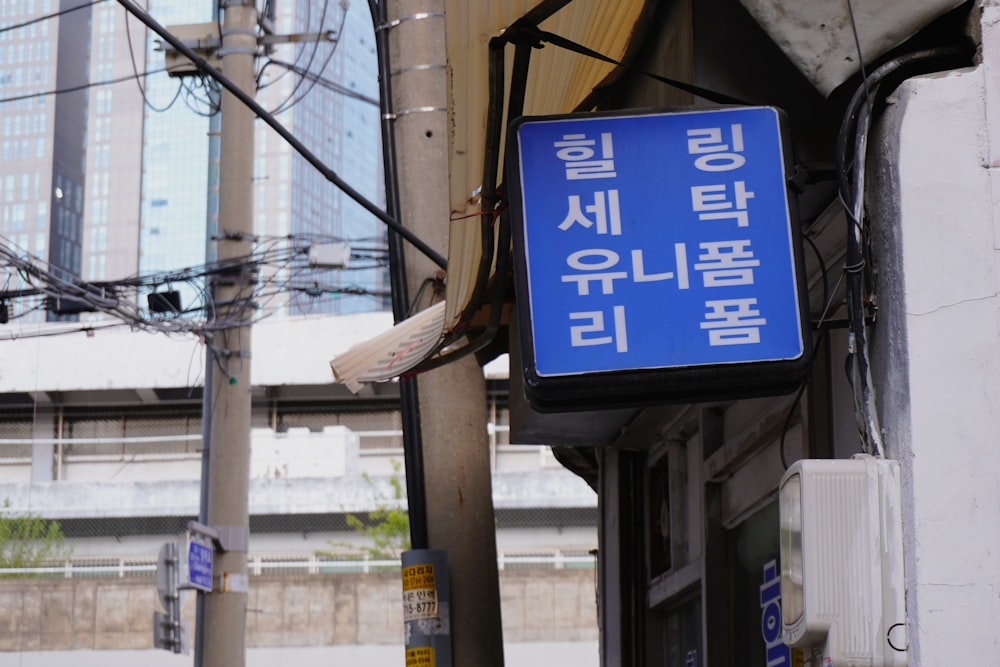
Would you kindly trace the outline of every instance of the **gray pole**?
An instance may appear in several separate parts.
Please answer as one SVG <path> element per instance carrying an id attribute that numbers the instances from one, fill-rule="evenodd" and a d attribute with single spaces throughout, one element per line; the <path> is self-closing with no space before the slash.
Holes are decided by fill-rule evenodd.
<path id="1" fill-rule="evenodd" d="M 231 273 L 214 276 L 215 320 L 229 324 L 207 341 L 214 351 L 216 367 L 212 371 L 207 506 L 206 523 L 229 537 L 226 551 L 216 553 L 216 590 L 205 596 L 203 664 L 213 667 L 242 667 L 246 660 L 247 564 L 246 543 L 249 530 L 248 492 L 249 488 L 251 400 L 251 336 L 252 298 L 256 276 L 251 266 L 242 266 Z M 221 97 L 219 263 L 249 255 L 253 228 L 252 168 L 254 153 L 253 113 L 227 89 Z M 225 75 L 242 91 L 252 96 L 255 90 L 254 61 L 257 45 L 256 33 L 257 13 L 253 0 L 229 0 L 223 2 L 222 59 Z"/>
<path id="2" fill-rule="evenodd" d="M 467 357 L 417 377 L 427 490 L 428 548 L 447 552 L 450 575 L 450 612 L 454 665 L 503 666 L 503 651 L 494 514 L 488 441 L 485 381 L 474 356 Z M 391 26 L 390 46 L 396 146 L 399 158 L 399 191 L 404 225 L 442 254 L 447 248 L 449 221 L 447 142 L 448 133 L 444 12 L 442 0 L 382 0 L 389 3 L 388 19 Z M 420 284 L 439 269 L 424 256 L 407 247 L 406 263 L 410 295 L 418 293 Z"/>

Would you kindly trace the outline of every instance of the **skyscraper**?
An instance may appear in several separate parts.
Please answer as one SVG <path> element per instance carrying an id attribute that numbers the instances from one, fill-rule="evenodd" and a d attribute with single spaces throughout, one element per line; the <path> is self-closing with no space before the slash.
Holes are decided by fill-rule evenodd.
<path id="1" fill-rule="evenodd" d="M 89 5 L 56 18 L 20 26 L 26 15 L 53 14 L 53 0 L 28 1 L 19 3 L 0 3 L 0 21 L 4 26 L 0 39 L 0 120 L 2 126 L 0 177 L 2 188 L 2 216 L 0 220 L 0 233 L 22 253 L 30 252 L 46 260 L 55 273 L 64 276 L 80 275 L 84 220 L 85 153 L 87 140 L 87 93 L 83 87 L 89 78 L 88 65 L 90 53 L 89 26 L 91 12 Z M 76 89 L 57 96 L 40 95 L 50 89 Z"/>
<path id="2" fill-rule="evenodd" d="M 259 100 L 314 153 L 370 200 L 383 204 L 375 40 L 366 4 L 327 0 L 284 0 L 274 6 L 274 27 L 277 34 L 320 33 L 328 38 L 277 47 L 261 61 Z M 372 216 L 338 190 L 262 122 L 258 121 L 255 181 L 257 234 L 305 236 L 348 240 L 361 251 L 385 244 L 383 230 Z M 336 294 L 338 290 L 386 289 L 385 268 L 373 269 L 374 260 L 360 260 L 348 271 L 323 271 L 288 277 L 292 289 L 289 310 L 294 313 L 350 313 L 384 307 L 384 300 L 372 296 Z"/>
<path id="3" fill-rule="evenodd" d="M 210 262 L 218 216 L 218 84 L 201 75 L 174 79 L 163 72 L 164 55 L 161 40 L 114 3 L 91 3 L 59 10 L 54 0 L 25 0 L 0 6 L 0 119 L 3 162 L 0 166 L 0 233 L 21 252 L 40 257 L 55 272 L 93 282 L 114 281 L 140 273 L 174 271 Z M 288 0 L 268 6 L 275 34 L 320 33 L 322 39 L 262 46 L 259 62 L 259 100 L 311 150 L 367 197 L 381 203 L 382 185 L 374 37 L 366 6 L 330 0 Z M 385 235 L 374 218 L 339 192 L 263 123 L 258 123 L 254 181 L 255 231 L 262 242 L 278 239 L 300 248 L 318 239 L 352 241 L 359 252 L 381 256 Z M 296 263 L 263 271 L 279 292 L 262 305 L 281 313 L 348 313 L 383 308 L 386 300 L 362 295 L 386 286 L 381 258 L 356 260 L 350 270 L 321 272 L 304 269 L 304 256 Z M 213 0 L 180 3 L 153 0 L 148 11 L 164 26 L 216 22 Z M 10 302 L 15 318 L 34 308 L 29 320 L 43 317 L 38 298 Z M 17 275 L 5 274 L 6 291 L 17 288 Z M 183 306 L 191 307 L 196 290 L 188 290 Z"/>

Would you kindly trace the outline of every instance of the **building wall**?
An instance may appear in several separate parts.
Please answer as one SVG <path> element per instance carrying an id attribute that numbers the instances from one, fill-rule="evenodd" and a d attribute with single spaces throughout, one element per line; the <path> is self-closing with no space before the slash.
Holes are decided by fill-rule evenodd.
<path id="1" fill-rule="evenodd" d="M 328 667 L 332 665 L 349 665 L 353 667 L 404 667 L 404 654 L 401 646 L 364 646 L 343 645 L 320 647 L 258 648 L 247 649 L 246 667 L 281 667 L 289 664 L 298 667 Z M 177 655 L 163 651 L 73 651 L 47 652 L 0 655 L 0 667 L 63 667 L 68 664 L 78 667 L 132 667 L 140 662 L 147 667 L 171 667 L 191 664 L 191 656 Z M 508 644 L 504 647 L 506 667 L 597 667 L 597 641 L 582 642 L 537 642 Z"/>
<path id="2" fill-rule="evenodd" d="M 880 324 L 875 353 L 880 361 L 881 403 L 887 453 L 901 462 L 904 500 L 904 535 L 910 665 L 972 664 L 993 659 L 1000 648 L 996 599 L 1000 584 L 996 526 L 1000 497 L 1000 451 L 996 446 L 1000 423 L 1000 358 L 996 350 L 1000 304 L 1000 217 L 997 205 L 998 128 L 997 75 L 1000 62 L 1000 5 L 987 1 L 983 16 L 983 62 L 976 68 L 910 79 L 894 93 L 877 141 L 885 150 L 877 165 L 877 181 L 869 191 L 877 197 Z"/>
<path id="3" fill-rule="evenodd" d="M 402 658 L 402 614 L 399 573 L 251 577 L 248 605 L 247 644 L 249 650 L 268 648 L 394 646 Z M 75 650 L 113 651 L 152 649 L 152 612 L 160 609 L 153 581 L 120 579 L 24 580 L 0 580 L 0 665 L 5 665 L 10 652 L 59 652 Z M 553 643 L 590 647 L 596 664 L 596 618 L 594 570 L 505 570 L 500 574 L 505 642 L 510 644 Z M 185 593 L 181 618 L 193 625 L 195 595 Z M 50 664 L 68 664 L 56 662 L 64 653 L 50 653 Z M 580 665 L 556 660 L 545 665 Z M 288 665 L 278 660 L 259 664 Z"/>
<path id="4" fill-rule="evenodd" d="M 209 148 L 210 116 L 215 110 L 210 102 L 209 85 L 199 77 L 180 79 L 158 73 L 145 79 L 143 142 L 132 146 L 134 160 L 141 153 L 142 167 L 141 221 L 137 252 L 139 272 L 173 271 L 204 264 L 207 256 L 207 223 L 209 190 L 212 185 L 209 168 Z M 213 20 L 213 3 L 207 0 L 181 3 L 160 1 L 150 2 L 149 11 L 163 26 L 209 22 Z M 147 50 L 146 60 L 148 69 L 157 70 L 164 66 L 164 52 L 155 47 L 159 37 L 150 31 L 135 29 L 131 34 L 139 35 L 137 43 Z M 182 307 L 190 307 L 196 293 L 186 285 L 180 285 Z M 123 58 L 128 57 L 127 48 L 119 48 Z M 217 186 L 217 170 L 213 175 Z M 116 279 L 124 276 L 109 276 Z"/>
<path id="5" fill-rule="evenodd" d="M 120 84 L 96 86 L 89 95 L 87 174 L 85 198 L 82 278 L 86 280 L 99 281 L 134 275 L 138 269 L 139 214 L 141 193 L 144 98 L 140 91 L 149 87 L 148 79 L 130 80 L 126 78 L 146 71 L 145 27 L 117 6 L 108 4 L 92 9 L 90 50 L 91 54 L 90 81 L 95 83 L 125 78 Z"/>

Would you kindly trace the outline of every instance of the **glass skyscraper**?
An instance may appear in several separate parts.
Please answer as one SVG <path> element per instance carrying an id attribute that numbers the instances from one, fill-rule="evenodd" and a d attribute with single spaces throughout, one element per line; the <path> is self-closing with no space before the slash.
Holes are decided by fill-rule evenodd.
<path id="1" fill-rule="evenodd" d="M 56 21 L 43 21 L 16 28 L 25 15 L 52 13 L 58 4 L 50 0 L 23 0 L 0 3 L 0 84 L 0 156 L 0 207 L 0 233 L 15 252 L 32 254 L 45 260 L 54 273 L 63 277 L 80 275 L 84 229 L 85 156 L 88 118 L 88 65 L 91 49 L 89 30 L 92 9 L 88 6 L 66 14 Z M 44 95 L 48 90 L 69 90 L 61 95 Z"/>
<path id="2" fill-rule="evenodd" d="M 376 49 L 367 4 L 313 0 L 283 0 L 275 5 L 274 27 L 277 34 L 329 32 L 335 39 L 278 46 L 261 68 L 259 101 L 331 168 L 372 201 L 383 206 Z M 255 167 L 255 228 L 259 234 L 305 236 L 347 240 L 361 250 L 385 245 L 383 228 L 367 212 L 325 180 L 319 172 L 258 119 L 256 137 L 258 158 Z M 373 269 L 371 260 L 355 263 L 362 268 L 287 276 L 292 288 L 288 305 L 290 313 L 347 313 L 384 308 L 387 300 L 376 297 L 338 294 L 338 290 L 386 290 L 386 268 Z M 308 77 L 297 76 L 302 70 L 313 74 Z"/>
<path id="3" fill-rule="evenodd" d="M 202 76 L 171 78 L 163 71 L 162 41 L 113 2 L 93 3 L 78 9 L 50 0 L 0 0 L 0 207 L 0 234 L 20 251 L 42 258 L 54 272 L 94 282 L 119 280 L 136 274 L 178 270 L 211 262 L 218 217 L 218 86 Z M 383 203 L 376 58 L 373 32 L 366 4 L 327 0 L 272 0 L 274 32 L 280 34 L 328 32 L 336 39 L 280 44 L 261 50 L 258 100 L 328 165 L 374 202 Z M 255 232 L 263 242 L 277 238 L 346 240 L 363 251 L 385 246 L 381 223 L 333 187 L 264 123 L 257 121 L 254 175 Z M 265 306 L 284 313 L 350 313 L 386 307 L 384 298 L 342 294 L 386 289 L 386 268 L 371 260 L 357 260 L 352 269 L 322 272 L 272 268 L 272 280 L 282 291 Z M 164 26 L 215 22 L 214 0 L 182 2 L 151 0 L 148 11 Z M 7 291 L 18 281 L 3 274 Z M 11 300 L 12 316 L 18 316 L 18 304 Z M 40 309 L 27 319 L 46 317 Z"/>

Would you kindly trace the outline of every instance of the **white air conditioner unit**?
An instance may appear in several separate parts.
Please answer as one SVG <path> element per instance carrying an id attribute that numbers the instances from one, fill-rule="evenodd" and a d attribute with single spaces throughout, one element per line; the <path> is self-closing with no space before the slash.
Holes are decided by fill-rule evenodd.
<path id="1" fill-rule="evenodd" d="M 897 462 L 859 454 L 848 460 L 801 460 L 793 464 L 782 478 L 779 494 L 782 616 L 784 641 L 788 646 L 805 649 L 806 664 L 827 667 L 905 667 L 907 660 L 899 467 Z"/>

